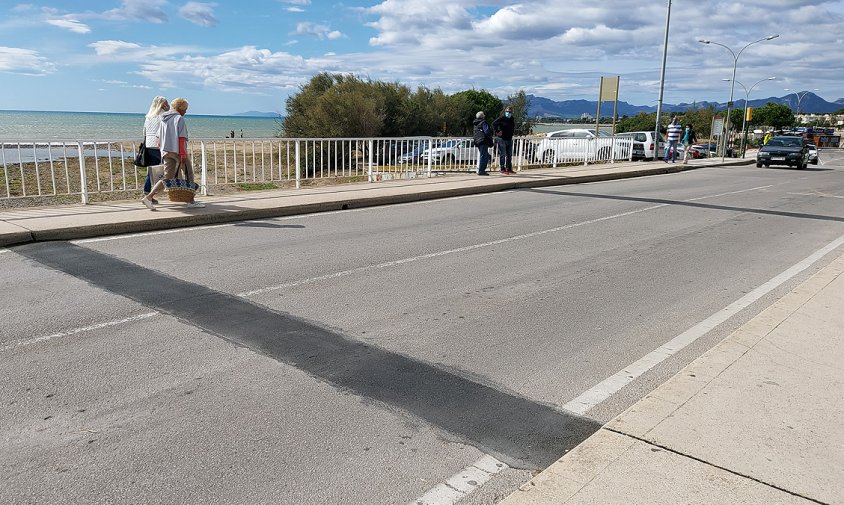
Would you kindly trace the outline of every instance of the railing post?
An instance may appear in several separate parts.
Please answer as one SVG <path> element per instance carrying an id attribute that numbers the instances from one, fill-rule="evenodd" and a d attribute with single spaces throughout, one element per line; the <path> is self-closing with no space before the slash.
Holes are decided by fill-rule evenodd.
<path id="1" fill-rule="evenodd" d="M 207 196 L 207 167 L 206 146 L 204 141 L 200 143 L 201 149 L 201 196 Z"/>
<path id="2" fill-rule="evenodd" d="M 588 156 L 590 149 L 590 147 L 588 139 L 584 142 L 584 166 L 588 166 Z"/>
<path id="3" fill-rule="evenodd" d="M 295 186 L 297 190 L 301 188 L 300 159 L 300 141 L 296 139 L 295 150 L 295 178 L 296 182 Z"/>
<path id="4" fill-rule="evenodd" d="M 87 181 L 85 162 L 84 158 L 83 149 L 83 142 L 77 142 L 78 148 L 79 165 L 80 173 L 81 195 L 81 204 L 88 204 L 89 202 L 88 198 Z"/>
<path id="5" fill-rule="evenodd" d="M 432 173 L 432 164 L 433 142 L 433 137 L 428 137 L 428 141 L 427 172 L 427 177 L 430 178 Z"/>
<path id="6" fill-rule="evenodd" d="M 374 181 L 373 174 L 373 159 L 374 161 L 373 144 L 374 144 L 373 139 L 370 138 L 368 141 L 368 180 L 370 183 Z"/>

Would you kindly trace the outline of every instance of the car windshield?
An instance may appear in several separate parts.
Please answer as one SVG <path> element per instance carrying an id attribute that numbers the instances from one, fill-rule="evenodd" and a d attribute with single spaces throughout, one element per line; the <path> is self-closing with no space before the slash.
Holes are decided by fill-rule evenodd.
<path id="1" fill-rule="evenodd" d="M 770 139 L 767 145 L 773 146 L 794 147 L 801 147 L 802 140 L 798 138 L 794 137 L 782 137 L 778 138 Z"/>

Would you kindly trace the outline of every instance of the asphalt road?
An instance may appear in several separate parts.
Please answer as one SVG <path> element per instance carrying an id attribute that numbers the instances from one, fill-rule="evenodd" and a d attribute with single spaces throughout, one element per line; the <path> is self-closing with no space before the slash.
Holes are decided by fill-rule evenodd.
<path id="1" fill-rule="evenodd" d="M 0 330 L 0 466 L 2 503 L 409 503 L 472 465 L 492 464 L 480 479 L 466 478 L 471 493 L 460 503 L 494 503 L 731 332 L 835 256 L 811 255 L 844 236 L 844 155 L 823 150 L 820 165 L 803 171 L 780 168 L 730 167 L 584 185 L 514 191 L 420 203 L 84 241 L 29 244 L 0 253 L 0 282 L 5 321 Z M 742 300 L 741 306 L 672 353 L 579 413 L 570 402 L 627 366 Z"/>

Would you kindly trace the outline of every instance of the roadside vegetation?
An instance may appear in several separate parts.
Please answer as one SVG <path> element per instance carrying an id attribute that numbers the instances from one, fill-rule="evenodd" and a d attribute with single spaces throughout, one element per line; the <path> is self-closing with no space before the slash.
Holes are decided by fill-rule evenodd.
<path id="1" fill-rule="evenodd" d="M 280 137 L 295 138 L 405 137 L 420 136 L 469 136 L 472 132 L 472 123 L 478 111 L 483 111 L 490 122 L 503 112 L 505 104 L 513 106 L 517 135 L 531 134 L 532 124 L 528 116 L 529 101 L 525 92 L 521 91 L 509 96 L 503 101 L 487 91 L 471 89 L 448 95 L 441 90 L 418 87 L 415 91 L 402 84 L 364 79 L 348 74 L 319 73 L 286 100 L 286 114 L 278 133 Z"/>

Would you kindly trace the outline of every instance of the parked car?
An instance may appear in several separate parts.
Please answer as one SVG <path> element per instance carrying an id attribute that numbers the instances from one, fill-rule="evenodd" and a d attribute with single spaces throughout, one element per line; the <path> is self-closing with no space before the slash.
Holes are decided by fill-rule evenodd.
<path id="1" fill-rule="evenodd" d="M 698 150 L 700 150 L 704 157 L 716 157 L 721 155 L 718 152 L 718 143 L 709 143 L 707 144 L 696 144 Z M 725 157 L 733 157 L 734 150 L 732 146 L 728 146 L 726 150 Z"/>
<path id="2" fill-rule="evenodd" d="M 637 160 L 641 159 L 650 160 L 661 157 L 664 152 L 664 141 L 660 137 L 658 144 L 654 139 L 654 131 L 635 131 L 622 133 L 615 135 L 618 137 L 632 137 L 633 141 L 633 159 Z"/>
<path id="3" fill-rule="evenodd" d="M 814 143 L 808 143 L 807 145 L 809 152 L 809 163 L 816 165 L 819 163 L 818 148 Z"/>
<path id="4" fill-rule="evenodd" d="M 406 152 L 397 157 L 397 162 L 400 164 L 421 164 L 423 152 L 428 149 L 428 141 L 421 141 L 417 144 L 413 144 L 406 146 L 401 146 L 404 148 L 410 149 L 409 152 Z"/>
<path id="5" fill-rule="evenodd" d="M 801 137 L 795 136 L 778 136 L 772 138 L 763 146 L 758 150 L 756 161 L 756 167 L 775 165 L 784 165 L 797 167 L 799 169 L 805 169 L 809 161 L 809 149 L 806 142 Z"/>
<path id="6" fill-rule="evenodd" d="M 703 146 L 697 145 L 689 145 L 689 158 L 698 159 L 706 157 L 706 152 Z M 677 146 L 677 157 L 680 158 L 684 157 L 685 147 L 682 143 Z"/>
<path id="7" fill-rule="evenodd" d="M 546 133 L 544 138 L 537 144 L 534 153 L 534 160 L 544 163 L 566 162 L 570 161 L 583 160 L 585 156 L 590 159 L 609 159 L 613 143 L 612 135 L 600 130 L 596 135 L 595 129 L 569 129 L 550 132 Z"/>
<path id="8" fill-rule="evenodd" d="M 477 160 L 477 149 L 473 144 L 473 139 L 452 139 L 439 143 L 434 139 L 431 147 L 423 151 L 421 155 L 421 163 L 427 163 L 429 156 L 433 164 L 445 163 L 452 164 L 456 162 L 468 162 Z"/>

